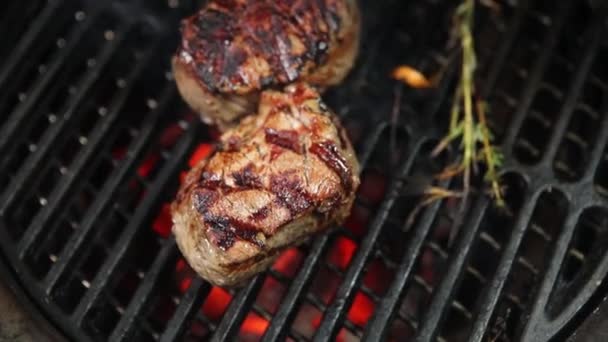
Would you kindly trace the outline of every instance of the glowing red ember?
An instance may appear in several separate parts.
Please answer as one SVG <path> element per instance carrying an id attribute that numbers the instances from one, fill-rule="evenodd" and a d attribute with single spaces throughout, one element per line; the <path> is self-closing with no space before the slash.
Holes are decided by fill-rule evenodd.
<path id="1" fill-rule="evenodd" d="M 374 311 L 375 306 L 372 300 L 368 296 L 361 292 L 358 292 L 348 313 L 348 319 L 353 323 L 360 326 L 365 326 Z"/>
<path id="2" fill-rule="evenodd" d="M 347 238 L 340 236 L 336 241 L 334 245 L 330 250 L 328 258 L 328 261 L 342 269 L 346 269 L 350 262 L 357 248 L 357 246 L 355 242 Z"/>
<path id="3" fill-rule="evenodd" d="M 192 282 L 193 277 L 196 276 L 193 271 L 182 257 L 176 262 L 175 272 L 178 289 L 182 294 L 186 292 L 190 286 Z"/>
<path id="4" fill-rule="evenodd" d="M 205 316 L 211 319 L 216 321 L 221 319 L 227 308 L 231 300 L 231 295 L 223 289 L 219 287 L 214 286 L 210 292 L 203 305 L 202 309 Z"/>
<path id="5" fill-rule="evenodd" d="M 139 167 L 137 172 L 140 177 L 144 178 L 148 177 L 160 159 L 160 156 L 156 153 L 154 153 L 149 155 Z"/>
<path id="6" fill-rule="evenodd" d="M 194 167 L 201 161 L 210 155 L 213 150 L 213 146 L 211 144 L 205 143 L 201 143 L 196 149 L 191 156 L 191 157 L 188 163 L 191 168 Z"/>
<path id="7" fill-rule="evenodd" d="M 167 238 L 170 236 L 172 227 L 172 222 L 170 208 L 170 203 L 166 203 L 162 205 L 159 215 L 156 218 L 153 223 L 153 229 L 157 234 L 163 238 Z"/>
<path id="8" fill-rule="evenodd" d="M 299 251 L 295 248 L 290 248 L 282 253 L 274 263 L 273 268 L 283 274 L 289 277 L 293 277 L 298 269 L 303 257 Z"/>
<path id="9" fill-rule="evenodd" d="M 268 321 L 254 313 L 249 313 L 246 318 L 241 327 L 241 335 L 252 335 L 256 337 L 261 337 L 265 332 L 269 325 Z"/>

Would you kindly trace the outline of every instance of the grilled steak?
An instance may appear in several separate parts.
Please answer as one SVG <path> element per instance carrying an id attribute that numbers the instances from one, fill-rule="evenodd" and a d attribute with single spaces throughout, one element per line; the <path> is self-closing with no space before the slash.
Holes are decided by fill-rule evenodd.
<path id="1" fill-rule="evenodd" d="M 283 92 L 269 90 L 262 93 L 257 115 L 246 117 L 238 127 L 229 130 L 222 135 L 220 145 L 213 154 L 190 171 L 172 206 L 173 230 L 182 253 L 195 271 L 212 283 L 223 286 L 236 285 L 269 267 L 277 255 L 285 249 L 305 241 L 311 234 L 325 230 L 330 226 L 343 221 L 349 213 L 359 184 L 358 164 L 350 143 L 336 116 L 325 107 L 316 91 L 307 84 L 289 85 Z"/>
<path id="2" fill-rule="evenodd" d="M 307 82 L 321 89 L 340 83 L 352 67 L 358 49 L 359 15 L 356 0 L 212 0 L 195 15 L 182 22 L 182 42 L 173 60 L 174 75 L 181 95 L 205 122 L 215 124 L 224 129 L 236 123 L 242 115 L 255 112 L 261 91 L 270 88 L 278 89 L 297 81 Z"/>

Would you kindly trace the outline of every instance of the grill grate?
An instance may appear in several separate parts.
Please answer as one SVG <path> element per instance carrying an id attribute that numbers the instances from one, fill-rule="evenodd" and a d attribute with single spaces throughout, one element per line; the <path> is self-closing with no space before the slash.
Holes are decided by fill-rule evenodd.
<path id="1" fill-rule="evenodd" d="M 214 287 L 192 274 L 169 236 L 167 205 L 179 184 L 180 174 L 208 149 L 214 133 L 199 125 L 178 97 L 170 75 L 169 59 L 177 40 L 178 19 L 196 9 L 195 2 L 40 0 L 0 3 L 0 34 L 13 48 L 0 52 L 0 109 L 5 113 L 0 119 L 0 239 L 2 267 L 30 302 L 64 335 L 76 340 L 218 340 L 268 341 L 379 340 L 541 340 L 569 335 L 593 308 L 605 288 L 608 260 L 603 247 L 608 240 L 608 80 L 605 15 L 579 1 L 503 1 L 499 14 L 480 7 L 476 36 L 479 52 L 478 82 L 492 109 L 491 124 L 505 153 L 506 210 L 495 208 L 489 199 L 474 195 L 463 217 L 455 199 L 435 203 L 421 211 L 413 224 L 405 224 L 420 198 L 410 190 L 415 182 L 432 182 L 431 176 L 450 161 L 450 154 L 431 161 L 428 157 L 444 125 L 455 73 L 446 50 L 451 7 L 434 1 L 360 1 L 365 13 L 362 50 L 358 65 L 346 83 L 326 96 L 330 105 L 341 116 L 357 150 L 362 167 L 362 184 L 351 216 L 344 226 L 282 254 L 270 271 L 236 291 Z M 436 90 L 411 91 L 386 77 L 397 64 L 410 64 L 430 75 L 442 69 L 446 77 Z M 438 184 L 458 188 L 457 180 Z"/>

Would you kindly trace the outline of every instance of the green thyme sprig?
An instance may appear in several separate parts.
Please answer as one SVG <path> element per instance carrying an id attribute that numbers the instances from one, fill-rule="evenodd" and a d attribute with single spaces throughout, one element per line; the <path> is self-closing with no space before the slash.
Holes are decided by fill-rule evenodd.
<path id="1" fill-rule="evenodd" d="M 474 84 L 474 75 L 477 64 L 473 36 L 475 0 L 464 0 L 457 8 L 454 16 L 455 30 L 460 45 L 462 66 L 459 79 L 451 109 L 449 131 L 433 151 L 433 155 L 437 155 L 453 142 L 460 140 L 458 147 L 461 155 L 457 164 L 448 166 L 438 178 L 450 178 L 461 173 L 463 177 L 463 191 L 465 195 L 470 192 L 471 175 L 477 163 L 485 164 L 486 170 L 483 180 L 491 186 L 491 192 L 498 206 L 504 206 L 504 201 L 499 179 L 499 170 L 502 164 L 503 156 L 493 144 L 494 138 L 487 124 L 486 114 L 488 110 L 487 104 L 476 97 L 477 93 Z"/>

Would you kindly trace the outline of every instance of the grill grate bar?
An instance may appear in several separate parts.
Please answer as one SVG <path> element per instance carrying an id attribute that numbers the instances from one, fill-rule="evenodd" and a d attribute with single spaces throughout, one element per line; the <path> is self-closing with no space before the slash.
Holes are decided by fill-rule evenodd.
<path id="1" fill-rule="evenodd" d="M 532 333 L 537 334 L 540 328 L 548 334 L 557 330 L 564 325 L 579 311 L 581 306 L 593 295 L 597 287 L 595 281 L 587 282 L 584 287 L 556 319 L 548 323 L 544 311 L 566 256 L 570 251 L 569 246 L 572 240 L 580 217 L 585 209 L 579 205 L 577 209 L 570 212 L 563 230 L 556 242 L 555 250 L 552 259 L 561 261 L 554 263 L 549 263 L 531 312 L 532 322 L 541 320 L 544 324 L 540 326 L 527 325 L 523 333 L 522 338 Z M 578 98 L 581 93 L 585 80 L 589 75 L 590 70 L 605 31 L 604 17 L 597 15 L 592 30 L 592 40 L 588 44 L 579 67 L 577 77 L 570 90 L 562 115 L 568 118 L 572 115 Z M 591 154 L 591 161 L 585 178 L 585 183 L 579 190 L 578 198 L 589 198 L 593 192 L 589 181 L 595 173 L 603 152 L 608 136 L 608 116 L 604 118 L 595 150 Z M 594 271 L 603 273 L 608 267 L 608 263 L 604 258 Z M 557 141 L 553 139 L 550 144 L 551 155 L 555 153 Z M 604 103 L 603 111 L 608 110 L 608 104 Z M 566 128 L 560 128 L 561 136 Z M 604 97 L 608 91 L 604 89 Z"/>
<path id="2" fill-rule="evenodd" d="M 531 334 L 535 336 L 543 335 L 550 336 L 558 330 L 557 323 L 561 326 L 579 310 L 581 306 L 585 303 L 587 298 L 582 298 L 591 295 L 594 291 L 589 291 L 581 292 L 560 315 L 558 318 L 550 322 L 544 312 L 556 279 L 563 263 L 549 263 L 549 264 L 538 292 L 532 309 L 528 321 L 521 336 L 522 340 L 529 340 L 527 336 Z M 573 237 L 579 217 L 583 213 L 583 208 L 579 208 L 579 210 L 571 211 L 567 219 L 562 232 L 557 240 L 553 254 L 551 259 L 563 261 L 569 251 L 568 247 Z M 593 282 L 585 287 L 592 285 L 594 289 L 598 286 Z M 604 268 L 607 262 L 603 262 Z"/>
<path id="3" fill-rule="evenodd" d="M 87 313 L 93 306 L 108 283 L 109 280 L 121 263 L 139 230 L 144 226 L 154 212 L 154 210 L 162 200 L 162 194 L 165 190 L 166 186 L 173 180 L 173 176 L 180 168 L 184 159 L 196 140 L 198 129 L 191 124 L 188 130 L 175 148 L 175 152 L 171 158 L 163 168 L 156 180 L 120 237 L 109 257 L 104 263 L 99 271 L 82 301 L 78 305 L 72 317 L 80 327 Z"/>
<path id="4" fill-rule="evenodd" d="M 501 260 L 494 277 L 489 285 L 489 289 L 483 299 L 481 303 L 482 310 L 473 327 L 472 340 L 477 342 L 482 340 L 501 293 L 503 289 L 516 258 L 517 252 L 522 241 L 525 232 L 529 225 L 528 221 L 532 211 L 527 214 L 522 215 L 515 226 L 509 241 L 504 250 L 504 254 Z M 577 98 L 591 65 L 599 39 L 594 39 L 584 56 L 581 63 L 580 72 L 571 88 L 568 100 L 569 104 L 564 105 L 564 111 L 572 112 Z M 550 47 L 545 50 L 545 54 L 541 56 L 536 67 L 535 74 L 540 74 L 556 42 L 556 34 L 561 31 L 561 27 L 565 19 L 565 14 L 567 10 L 563 9 L 557 21 L 556 26 L 546 44 Z M 568 112 L 563 112 L 551 142 L 548 147 L 553 151 L 546 155 L 553 155 L 558 147 L 550 147 L 554 144 L 557 145 L 559 139 L 567 127 L 568 121 L 566 118 L 571 116 Z M 524 108 L 528 106 L 531 101 L 532 95 L 531 88 L 528 88 L 526 94 L 530 101 L 521 101 L 522 106 L 518 114 L 522 120 L 526 111 Z M 519 121 L 510 128 L 512 133 L 511 136 L 514 137 L 522 121 L 514 117 L 514 122 Z M 527 202 L 529 210 L 534 208 L 535 199 L 534 202 Z M 536 319 L 542 319 L 538 315 Z M 532 84 L 539 83 L 534 81 Z M 566 234 L 565 230 L 562 235 Z M 549 263 L 553 265 L 557 263 Z M 559 130 L 561 134 L 557 133 Z"/>
<path id="5" fill-rule="evenodd" d="M 48 29 L 48 25 L 49 21 L 53 20 L 55 13 L 62 1 L 49 1 L 45 8 L 33 22 L 33 24 L 30 28 L 24 35 L 18 44 L 13 50 L 5 64 L 4 68 L 0 72 L 0 88 L 4 89 L 5 84 L 8 82 L 17 66 L 25 60 L 29 54 L 36 37 L 38 37 L 43 31 Z"/>
<path id="6" fill-rule="evenodd" d="M 464 244 L 456 248 L 459 252 L 451 265 L 447 274 L 435 293 L 433 301 L 430 306 L 428 312 L 431 314 L 423 318 L 422 322 L 424 322 L 420 330 L 420 336 L 421 340 L 432 340 L 436 335 L 438 331 L 440 321 L 445 313 L 446 309 L 461 273 L 470 247 L 473 244 L 476 232 L 480 226 L 480 220 L 474 224 L 467 224 L 468 229 L 463 240 Z M 589 71 L 597 45 L 597 41 L 595 45 L 590 43 L 588 53 L 586 53 L 580 70 L 570 92 L 569 101 L 569 105 L 564 105 L 564 110 L 572 112 L 576 100 Z M 569 115 L 567 112 L 560 116 L 560 123 L 556 126 L 555 134 L 550 144 L 557 144 L 563 132 L 567 127 Z M 482 210 L 475 213 L 482 213 Z M 483 200 L 487 203 L 487 198 Z"/>
<path id="7" fill-rule="evenodd" d="M 165 240 L 161 249 L 150 268 L 142 280 L 142 284 L 134 295 L 129 304 L 120 321 L 110 337 L 110 341 L 123 341 L 129 338 L 135 327 L 135 321 L 140 314 L 142 309 L 147 305 L 150 300 L 154 290 L 165 267 L 169 262 L 173 258 L 177 255 L 178 250 L 174 239 Z"/>
<path id="8" fill-rule="evenodd" d="M 4 153 L 5 148 L 10 145 L 9 143 L 15 140 L 15 136 L 19 133 L 19 129 L 26 120 L 28 116 L 26 115 L 35 107 L 38 98 L 42 96 L 44 92 L 57 78 L 57 74 L 70 59 L 66 58 L 72 53 L 87 31 L 92 25 L 98 12 L 95 12 L 85 19 L 78 28 L 74 30 L 66 40 L 68 43 L 57 53 L 52 64 L 50 65 L 42 78 L 36 82 L 36 86 L 28 96 L 27 101 L 23 102 L 11 115 L 6 121 L 5 125 L 0 130 L 0 153 Z"/>
<path id="9" fill-rule="evenodd" d="M 535 93 L 542 87 L 542 78 L 555 48 L 560 34 L 567 18 L 572 2 L 568 1 L 563 1 L 558 4 L 558 12 L 552 28 L 545 40 L 542 48 L 538 51 L 541 53 L 537 60 L 529 77 L 527 85 L 519 99 L 517 111 L 513 115 L 512 121 L 508 127 L 502 147 L 507 151 L 513 145 L 533 101 Z"/>
<path id="10" fill-rule="evenodd" d="M 531 192 L 527 191 L 524 203 L 523 203 L 512 232 L 508 244 L 505 245 L 503 253 L 495 274 L 487 286 L 488 292 L 483 296 L 480 307 L 481 309 L 472 329 L 471 341 L 482 341 L 488 325 L 499 298 L 499 294 L 502 293 L 504 287 L 511 269 L 516 261 L 516 256 L 534 210 L 536 202 L 542 191 Z"/>
<path id="11" fill-rule="evenodd" d="M 300 270 L 289 291 L 298 292 L 298 296 L 294 298 L 294 305 L 289 305 L 290 302 L 284 299 L 276 315 L 286 320 L 294 317 L 292 312 L 295 308 L 295 304 L 305 286 L 309 281 L 308 277 L 304 277 L 304 272 Z M 244 317 L 241 317 L 237 320 L 233 321 L 230 315 L 226 314 L 223 319 L 218 328 L 218 332 L 214 335 L 214 339 L 224 340 L 228 336 L 234 336 L 236 333 L 236 329 Z M 385 125 L 380 125 L 369 138 L 366 145 L 367 147 L 360 157 L 360 163 L 363 167 L 373 152 L 373 148 L 376 144 L 374 143 L 379 137 Z M 319 254 L 309 254 L 302 267 L 309 267 L 310 272 L 313 272 L 316 265 L 327 242 L 327 236 L 320 241 L 319 246 Z M 242 304 L 238 303 L 252 302 L 258 291 L 248 291 L 242 290 L 250 297 L 240 298 L 238 302 L 231 304 L 231 308 Z M 284 325 L 278 328 L 286 329 L 288 327 Z M 281 330 L 273 333 L 284 334 Z M 278 312 L 282 313 L 279 316 Z M 275 320 L 270 323 L 273 324 Z M 275 331 L 276 327 L 272 329 Z"/>
<path id="12" fill-rule="evenodd" d="M 327 306 L 326 306 L 324 301 L 313 293 L 307 293 L 305 298 L 309 303 L 309 304 L 313 306 L 321 312 L 325 312 L 327 310 Z"/>
<path id="13" fill-rule="evenodd" d="M 429 24 L 407 13 L 436 13 L 435 19 L 448 19 L 455 7 L 422 0 L 403 7 L 405 18 L 364 16 L 363 34 L 372 40 L 368 47 L 394 46 L 363 53 L 357 71 L 337 92 L 328 96 L 348 116 L 347 126 L 356 144 L 365 180 L 350 226 L 318 237 L 297 254 L 297 272 L 290 276 L 272 270 L 256 277 L 244 288 L 223 296 L 209 296 L 213 286 L 196 275 L 184 293 L 182 271 L 173 263 L 179 254 L 173 238 L 162 239 L 148 228 L 165 235 L 167 215 L 157 215 L 161 204 L 171 199 L 173 188 L 197 141 L 198 124 L 181 122 L 164 130 L 168 108 L 179 100 L 169 75 L 150 75 L 150 85 L 138 54 L 132 67 L 125 72 L 124 87 L 113 88 L 98 59 L 111 43 L 88 44 L 87 35 L 101 33 L 105 11 L 111 16 L 113 41 L 127 41 L 121 31 L 133 21 L 133 10 L 142 9 L 137 17 L 154 23 L 140 34 L 166 38 L 163 32 L 171 30 L 170 45 L 180 38 L 175 29 L 186 5 L 196 11 L 199 1 L 181 1 L 177 9 L 169 10 L 166 3 L 147 6 L 137 1 L 99 4 L 85 0 L 39 0 L 35 7 L 11 2 L 0 6 L 16 12 L 3 14 L 7 22 L 0 26 L 14 43 L 15 50 L 0 56 L 0 88 L 9 92 L 0 98 L 0 107 L 9 107 L 0 125 L 0 169 L 9 172 L 0 179 L 0 213 L 10 214 L 0 225 L 4 255 L 14 269 L 16 281 L 54 323 L 75 341 L 95 338 L 172 340 L 200 337 L 220 341 L 261 334 L 262 340 L 378 340 L 415 335 L 417 341 L 464 339 L 472 341 L 517 338 L 528 340 L 569 332 L 593 304 L 608 269 L 608 257 L 598 254 L 597 244 L 585 246 L 587 235 L 605 237 L 603 227 L 596 227 L 596 209 L 603 211 L 607 205 L 603 173 L 608 135 L 608 89 L 604 82 L 599 13 L 584 1 L 550 2 L 539 0 L 501 3 L 501 14 L 482 8 L 478 28 L 482 62 L 482 96 L 496 101 L 498 142 L 505 152 L 504 172 L 520 181 L 514 204 L 506 225 L 483 196 L 473 198 L 454 244 L 443 244 L 450 217 L 443 216 L 444 200 L 423 209 L 414 227 L 397 235 L 404 242 L 382 240 L 388 228 L 399 229 L 411 199 L 403 191 L 405 181 L 444 122 L 435 119 L 445 117 L 458 63 L 451 63 L 443 44 L 450 32 L 423 29 Z M 404 86 L 387 78 L 393 66 L 405 63 L 430 72 L 439 67 L 445 75 L 438 87 L 428 91 L 407 90 L 394 128 L 382 116 L 358 118 L 385 105 L 390 110 L 392 88 Z M 338 236 L 353 240 L 353 245 L 336 244 L 336 249 L 349 248 L 346 269 L 333 261 L 328 249 Z M 138 107 L 151 86 L 156 94 L 144 116 L 121 121 L 123 111 Z M 405 142 L 398 155 L 382 150 L 382 140 L 393 134 Z M 332 275 L 331 296 L 312 284 L 320 270 Z M 281 284 L 281 296 L 259 296 L 269 276 Z M 88 95 L 93 93 L 108 101 L 107 112 L 97 116 Z M 8 30 L 27 15 L 35 21 L 15 33 Z M 552 225 L 551 210 L 563 211 L 557 232 Z M 147 44 L 141 49 L 149 66 L 155 48 Z M 462 291 L 466 283 L 481 290 L 478 298 Z M 377 275 L 388 282 L 377 288 L 366 277 Z M 84 141 L 70 133 L 83 121 Z M 373 316 L 363 325 L 349 311 Z M 394 14 L 398 0 L 378 6 Z M 140 244 L 154 255 L 146 261 L 138 251 Z M 71 147 L 55 161 L 54 151 L 64 145 Z M 499 312 L 506 313 L 504 327 L 493 321 Z M 400 159 L 393 170 L 382 170 L 395 157 Z M 70 17 L 77 10 L 87 11 L 85 19 Z M 63 241 L 47 236 L 51 232 L 68 235 Z M 581 263 L 585 273 L 568 272 Z M 555 301 L 562 311 L 544 309 Z M 83 65 L 90 54 L 98 64 Z M 544 198 L 551 186 L 559 194 Z M 363 90 L 366 98 L 349 103 Z M 36 178 L 36 167 L 49 177 Z M 54 113 L 46 123 L 45 107 Z M 53 40 L 61 36 L 64 41 L 56 48 Z M 171 149 L 154 150 L 170 141 Z M 40 146 L 23 144 L 29 137 Z M 123 57 L 121 46 L 111 56 Z M 34 253 L 42 243 L 46 253 Z M 61 179 L 54 182 L 52 175 L 59 171 Z M 493 221 L 504 229 L 492 231 Z M 353 300 L 362 293 L 366 303 Z M 79 114 L 91 104 L 94 111 Z M 65 116 L 54 115 L 58 105 Z M 301 317 L 308 325 L 300 332 Z M 514 272 L 522 272 L 522 278 L 513 279 Z M 373 37 L 388 30 L 395 34 Z M 21 227 L 4 227 L 22 221 Z M 133 184 L 132 193 L 124 187 Z"/>
<path id="14" fill-rule="evenodd" d="M 62 134 L 66 128 L 79 115 L 75 115 L 81 103 L 86 100 L 86 95 L 92 90 L 95 83 L 102 73 L 103 68 L 110 62 L 125 36 L 126 29 L 117 34 L 117 38 L 104 47 L 93 70 L 90 71 L 62 116 L 60 121 L 51 126 L 45 133 L 38 144 L 38 148 L 34 154 L 30 155 L 18 172 L 16 178 L 5 191 L 1 200 L 0 215 L 6 212 L 28 184 L 36 173 L 45 156 L 49 153 L 58 141 L 65 138 L 65 134 Z"/>
<path id="15" fill-rule="evenodd" d="M 477 202 L 469 220 L 462 225 L 469 228 L 462 231 L 462 237 L 454 248 L 458 251 L 451 260 L 446 273 L 444 274 L 440 283 L 435 289 L 432 300 L 421 320 L 421 325 L 419 329 L 417 339 L 423 341 L 432 341 L 437 335 L 440 328 L 440 323 L 449 309 L 453 294 L 462 275 L 466 270 L 465 265 L 474 242 L 480 229 L 484 213 L 488 206 L 489 202 L 488 198 L 482 197 Z"/>
<path id="16" fill-rule="evenodd" d="M 593 275 L 590 276 L 591 281 L 587 282 L 583 287 L 578 294 L 558 316 L 550 322 L 545 322 L 544 331 L 548 334 L 557 331 L 571 320 L 575 315 L 579 313 L 580 309 L 596 291 L 602 279 L 601 275 L 605 273 L 608 268 L 608 260 L 604 258 L 597 266 Z M 563 263 L 551 263 L 548 268 L 539 291 L 541 299 L 536 302 L 532 310 L 531 317 L 538 317 L 546 320 L 544 313 L 545 306 L 549 299 L 554 284 L 549 281 L 556 282 Z M 567 220 L 562 234 L 556 244 L 556 253 L 551 257 L 557 260 L 565 260 L 566 254 L 570 252 L 569 247 L 581 216 L 587 208 L 582 207 L 578 212 L 573 212 Z M 528 327 L 529 333 L 535 327 Z M 525 331 L 523 336 L 527 336 Z"/>
<path id="17" fill-rule="evenodd" d="M 175 92 L 173 85 L 167 85 L 158 107 L 147 118 L 145 125 L 140 132 L 136 141 L 132 144 L 127 153 L 128 159 L 115 172 L 103 187 L 96 200 L 86 214 L 78 231 L 67 243 L 59 257 L 58 262 L 54 264 L 45 279 L 45 288 L 48 294 L 54 289 L 57 283 L 69 270 L 69 266 L 75 261 L 99 217 L 111 203 L 115 195 L 120 189 L 119 188 L 125 180 L 138 165 L 139 160 L 148 147 L 161 121 L 160 119 L 163 111 L 168 105 Z"/>
<path id="18" fill-rule="evenodd" d="M 184 330 L 200 308 L 208 294 L 211 290 L 211 286 L 201 278 L 197 276 L 193 280 L 189 288 L 182 298 L 171 320 L 168 322 L 167 327 L 160 339 L 160 341 L 165 342 L 180 340 Z"/>
<path id="19" fill-rule="evenodd" d="M 382 205 L 373 221 L 370 225 L 365 237 L 357 251 L 339 289 L 338 290 L 332 303 L 325 314 L 322 322 L 315 336 L 315 340 L 319 340 L 324 336 L 335 336 L 338 330 L 338 324 L 343 318 L 348 305 L 352 302 L 354 294 L 356 293 L 356 285 L 361 279 L 364 267 L 369 259 L 373 254 L 373 250 L 379 237 L 391 207 L 396 199 L 397 195 L 396 193 L 392 196 L 386 195 L 387 200 Z M 415 146 L 408 154 L 410 157 L 406 160 L 401 169 L 397 172 L 398 176 L 395 184 L 387 189 L 394 189 L 399 188 L 400 179 L 406 176 L 408 171 L 412 167 L 419 150 L 425 141 L 422 139 L 418 139 L 419 144 Z M 443 103 L 449 91 L 449 87 L 444 86 L 439 89 L 436 98 L 435 105 L 431 104 L 427 109 L 425 115 L 428 117 L 434 117 L 441 107 L 438 103 Z M 451 69 L 445 77 L 449 80 L 453 79 L 455 69 Z"/>
<path id="20" fill-rule="evenodd" d="M 94 156 L 98 147 L 112 130 L 114 122 L 121 114 L 123 108 L 136 81 L 142 74 L 154 50 L 150 48 L 141 61 L 126 78 L 125 82 L 126 86 L 122 90 L 120 94 L 116 96 L 110 108 L 109 112 L 93 131 L 93 135 L 90 137 L 86 146 L 75 159 L 72 165 L 68 168 L 68 172 L 64 179 L 54 191 L 49 200 L 47 206 L 32 220 L 33 224 L 26 232 L 23 239 L 19 244 L 20 258 L 24 256 L 41 234 L 47 222 L 55 215 L 83 171 Z"/>
<path id="21" fill-rule="evenodd" d="M 373 249 L 388 216 L 391 208 L 397 197 L 397 192 L 400 187 L 401 180 L 405 177 L 412 166 L 422 144 L 418 144 L 408 151 L 409 156 L 399 169 L 397 176 L 392 185 L 388 187 L 389 191 L 385 196 L 385 200 L 380 207 L 369 229 L 365 238 L 361 243 L 354 257 L 331 304 L 324 315 L 323 320 L 315 335 L 315 341 L 319 341 L 327 336 L 334 337 L 337 333 L 339 326 L 338 326 L 344 315 L 347 307 L 351 302 L 356 291 L 356 285 L 360 280 L 366 263 L 372 254 Z"/>
<path id="22" fill-rule="evenodd" d="M 326 234 L 317 238 L 309 252 L 305 261 L 299 270 L 293 282 L 288 291 L 285 295 L 280 306 L 277 311 L 264 335 L 263 341 L 270 342 L 284 339 L 289 332 L 290 323 L 294 318 L 296 308 L 304 291 L 312 279 L 318 263 L 328 243 L 329 235 Z"/>
<path id="23" fill-rule="evenodd" d="M 249 308 L 255 299 L 256 295 L 261 287 L 265 277 L 264 275 L 258 275 L 244 288 L 240 290 L 238 294 L 233 299 L 228 309 L 224 315 L 221 322 L 218 326 L 211 341 L 215 342 L 228 341 L 234 340 L 238 332 L 244 318 L 248 311 L 247 308 Z"/>
<path id="24" fill-rule="evenodd" d="M 288 332 L 289 326 L 294 317 L 298 302 L 312 278 L 312 276 L 316 270 L 319 261 L 329 242 L 329 235 L 326 234 L 317 238 L 287 292 L 273 319 L 268 327 L 263 339 L 265 341 L 274 341 L 285 337 Z M 371 133 L 364 146 L 368 147 L 357 157 L 360 162 L 360 169 L 364 170 L 378 142 L 382 133 L 386 129 L 386 124 L 381 124 Z"/>
<path id="25" fill-rule="evenodd" d="M 524 7 L 527 2 L 524 2 L 524 5 L 516 7 L 517 12 L 513 21 L 510 25 L 508 36 L 504 40 L 496 54 L 492 59 L 492 64 L 491 69 L 483 84 L 483 87 L 481 91 L 482 98 L 487 98 L 492 92 L 495 87 L 501 72 L 507 62 L 508 55 L 514 45 L 522 26 L 524 15 Z"/>
<path id="26" fill-rule="evenodd" d="M 427 210 L 422 219 L 425 224 L 420 227 L 412 237 L 404 255 L 408 256 L 404 260 L 399 266 L 391 286 L 377 308 L 366 331 L 363 339 L 379 340 L 385 337 L 388 332 L 388 326 L 391 319 L 397 312 L 402 294 L 405 290 L 416 260 L 415 256 L 419 253 L 421 246 L 429 232 L 432 222 L 432 218 L 435 217 L 440 206 L 439 202 L 435 204 Z M 523 12 L 518 6 L 518 11 L 513 22 L 510 26 L 509 35 L 503 42 L 494 59 L 494 63 L 484 84 L 483 95 L 486 96 L 494 89 L 500 73 L 506 61 L 508 55 L 515 42 L 518 33 L 522 25 L 523 17 Z"/>
<path id="27" fill-rule="evenodd" d="M 423 222 L 415 232 L 407 246 L 404 250 L 404 259 L 395 273 L 395 277 L 385 295 L 378 305 L 368 327 L 365 332 L 363 340 L 380 340 L 385 337 L 390 320 L 396 313 L 399 307 L 399 303 L 403 293 L 406 289 L 406 284 L 410 278 L 415 265 L 416 259 L 422 248 L 425 240 L 433 225 L 433 220 L 442 205 L 439 201 L 434 203 L 426 210 L 421 218 L 421 222 Z M 446 182 L 440 186 L 447 186 Z"/>
<path id="28" fill-rule="evenodd" d="M 560 141 L 566 132 L 580 95 L 582 93 L 585 82 L 589 76 L 594 60 L 598 52 L 598 48 L 601 42 L 604 24 L 602 16 L 596 16 L 595 21 L 591 28 L 591 41 L 586 44 L 587 46 L 580 63 L 578 69 L 575 73 L 576 77 L 572 83 L 565 102 L 559 115 L 559 120 L 555 125 L 554 129 L 552 130 L 553 134 L 547 144 L 547 149 L 541 162 L 550 163 L 553 159 L 560 145 Z"/>
<path id="29" fill-rule="evenodd" d="M 396 277 L 386 295 L 377 309 L 371 323 L 366 332 L 365 339 L 375 340 L 380 339 L 386 335 L 389 322 L 396 312 L 401 295 L 404 290 L 415 261 L 415 257 L 407 257 L 404 261 L 396 273 Z M 484 84 L 488 86 L 483 89 L 486 96 L 491 93 L 506 62 L 506 58 L 515 42 L 517 35 L 522 25 L 523 17 L 523 8 L 518 6 L 518 11 L 513 21 L 510 25 L 509 34 L 502 44 L 497 53 L 497 57 L 493 59 L 493 65 Z M 410 244 L 406 250 L 406 255 L 413 256 L 417 250 L 415 241 L 425 238 L 417 235 L 412 238 Z M 436 214 L 430 213 L 431 217 L 424 217 L 423 222 L 428 222 Z M 434 209 L 439 209 L 437 204 Z M 410 247 L 416 248 L 413 251 Z M 425 234 L 424 230 L 420 233 Z"/>
<path id="30" fill-rule="evenodd" d="M 606 101 L 602 110 L 603 113 L 605 113 L 601 127 L 599 131 L 600 132 L 593 150 L 591 151 L 589 159 L 589 165 L 583 178 L 585 180 L 593 179 L 598 169 L 599 165 L 605 157 L 604 156 L 604 152 L 606 147 L 608 147 L 608 115 L 605 114 L 608 113 L 608 101 Z M 605 89 L 603 93 L 604 98 L 608 98 L 608 89 Z M 595 191 L 599 191 L 597 187 Z"/>

